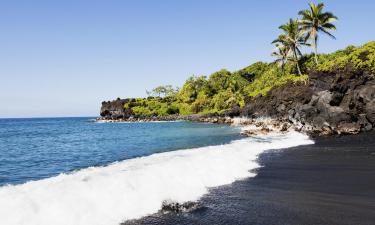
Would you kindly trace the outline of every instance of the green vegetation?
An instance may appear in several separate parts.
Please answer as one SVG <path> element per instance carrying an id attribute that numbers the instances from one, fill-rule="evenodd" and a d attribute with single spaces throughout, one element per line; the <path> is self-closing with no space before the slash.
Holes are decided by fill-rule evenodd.
<path id="1" fill-rule="evenodd" d="M 281 33 L 274 42 L 276 49 L 271 55 L 277 57 L 273 63 L 257 62 L 240 70 L 231 72 L 224 69 L 207 76 L 190 76 L 180 89 L 174 88 L 170 85 L 156 87 L 151 92 L 147 92 L 148 98 L 129 99 L 123 107 L 133 112 L 135 116 L 158 116 L 200 114 L 221 114 L 235 107 L 244 107 L 245 99 L 267 94 L 272 88 L 291 82 L 308 82 L 308 73 L 315 71 L 321 73 L 335 73 L 350 66 L 351 70 L 368 71 L 373 74 L 375 73 L 375 42 L 370 42 L 360 47 L 350 46 L 346 49 L 329 54 L 317 54 L 318 33 L 322 32 L 332 37 L 331 31 L 337 28 L 331 23 L 338 18 L 328 12 L 322 12 L 324 6 L 322 3 L 317 5 L 309 3 L 310 9 L 298 12 L 302 19 L 291 19 L 285 24 L 280 26 Z M 314 53 L 303 55 L 301 49 L 305 46 L 313 46 Z"/>
<path id="2" fill-rule="evenodd" d="M 265 95 L 273 87 L 284 84 L 289 81 L 302 81 L 307 80 L 307 76 L 301 76 L 293 74 L 294 66 L 287 63 L 283 71 L 275 63 L 269 63 L 257 62 L 241 70 L 233 72 L 222 70 L 216 72 L 207 77 L 203 76 L 193 76 L 189 78 L 178 92 L 176 91 L 166 94 L 153 91 L 153 95 L 147 98 L 130 99 L 123 107 L 132 110 L 135 116 L 164 116 L 178 114 L 182 115 L 199 114 L 208 114 L 223 113 L 235 106 L 242 107 L 245 105 L 245 96 L 254 97 L 258 95 Z M 165 97 L 159 97 L 160 95 Z"/>
<path id="3" fill-rule="evenodd" d="M 302 74 L 300 69 L 299 60 L 302 55 L 300 48 L 304 45 L 310 45 L 306 42 L 306 38 L 305 34 L 302 29 L 301 29 L 299 20 L 289 19 L 289 20 L 286 24 L 279 26 L 281 27 L 278 28 L 282 30 L 282 34 L 280 34 L 278 38 L 271 43 L 275 43 L 279 51 L 283 50 L 287 57 L 285 58 L 291 61 L 295 62 L 297 70 L 300 76 Z"/>
<path id="4" fill-rule="evenodd" d="M 147 91 L 146 89 L 146 92 L 148 96 L 159 97 L 166 97 L 175 95 L 178 91 L 178 88 L 173 88 L 172 85 L 162 85 L 155 88 L 151 91 Z"/>
<path id="5" fill-rule="evenodd" d="M 329 32 L 337 29 L 333 23 L 338 18 L 330 12 L 323 12 L 324 4 L 319 2 L 318 6 L 311 2 L 309 5 L 309 9 L 305 10 L 301 10 L 298 14 L 303 17 L 300 19 L 290 19 L 287 23 L 280 26 L 279 28 L 282 32 L 277 39 L 272 42 L 276 45 L 277 50 L 271 55 L 277 57 L 276 61 L 283 69 L 286 61 L 294 62 L 296 66 L 299 75 L 302 75 L 300 65 L 300 61 L 302 57 L 301 46 L 313 46 L 314 50 L 315 63 L 318 65 L 318 55 L 317 51 L 318 39 L 318 33 L 321 32 L 328 35 L 333 38 L 336 38 Z"/>
<path id="6" fill-rule="evenodd" d="M 335 53 L 327 54 L 318 54 L 319 65 L 315 66 L 311 59 L 306 61 L 306 68 L 314 68 L 316 71 L 329 73 L 339 71 L 345 71 L 345 68 L 350 67 L 351 70 L 363 71 L 367 71 L 372 74 L 375 73 L 375 41 L 367 43 L 360 47 L 350 46 L 343 50 L 336 51 Z"/>
<path id="7" fill-rule="evenodd" d="M 336 30 L 335 26 L 332 22 L 336 21 L 337 17 L 332 14 L 334 13 L 328 12 L 322 12 L 324 7 L 324 3 L 319 3 L 317 6 L 313 3 L 309 3 L 310 9 L 300 11 L 298 14 L 302 16 L 302 18 L 299 22 L 302 30 L 306 33 L 306 40 L 311 39 L 314 50 L 315 63 L 318 64 L 317 50 L 318 40 L 318 32 L 322 32 L 327 35 L 334 39 L 336 38 L 329 32 Z"/>

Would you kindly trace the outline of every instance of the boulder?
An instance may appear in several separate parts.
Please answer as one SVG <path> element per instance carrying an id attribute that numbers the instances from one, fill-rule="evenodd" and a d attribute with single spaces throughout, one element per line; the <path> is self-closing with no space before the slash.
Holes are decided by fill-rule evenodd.
<path id="1" fill-rule="evenodd" d="M 357 123 L 361 126 L 361 130 L 364 131 L 368 131 L 372 130 L 373 127 L 371 123 L 367 120 L 366 115 L 367 114 L 360 114 L 358 118 L 358 119 Z"/>
<path id="2" fill-rule="evenodd" d="M 331 95 L 331 99 L 329 103 L 332 106 L 339 106 L 344 96 L 344 94 L 339 92 L 333 92 L 332 97 Z"/>
<path id="3" fill-rule="evenodd" d="M 360 132 L 361 128 L 359 124 L 357 123 L 349 123 L 343 122 L 345 123 L 340 123 L 336 130 L 337 133 L 340 134 L 358 134 Z"/>
<path id="4" fill-rule="evenodd" d="M 362 86 L 358 92 L 358 100 L 361 102 L 367 103 L 370 102 L 375 99 L 375 85 L 364 85 L 363 88 Z"/>
<path id="5" fill-rule="evenodd" d="M 374 125 L 375 125 L 375 99 L 372 99 L 371 101 L 366 104 L 366 116 L 369 121 Z"/>

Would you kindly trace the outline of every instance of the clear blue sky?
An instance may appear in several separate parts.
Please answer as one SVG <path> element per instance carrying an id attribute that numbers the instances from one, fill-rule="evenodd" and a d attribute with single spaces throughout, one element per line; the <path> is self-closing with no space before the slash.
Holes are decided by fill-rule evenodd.
<path id="1" fill-rule="evenodd" d="M 132 1 L 83 1 L 75 0 L 53 1 L 0 1 L 0 117 L 73 116 L 98 116 L 101 101 L 122 97 L 138 97 L 145 96 L 145 91 L 161 84 L 181 85 L 189 75 L 207 75 L 222 68 L 237 70 L 259 60 L 271 61 L 270 53 L 273 47 L 270 43 L 278 34 L 278 26 L 297 14 L 299 10 L 307 7 L 307 1 L 300 0 L 230 1 L 209 0 L 169 1 L 136 0 Z M 323 37 L 320 43 L 320 51 L 329 52 L 342 48 L 350 44 L 358 45 L 375 39 L 375 1 L 369 0 L 346 1 L 334 0 L 326 0 L 327 10 L 332 11 L 339 17 L 336 41 Z"/>

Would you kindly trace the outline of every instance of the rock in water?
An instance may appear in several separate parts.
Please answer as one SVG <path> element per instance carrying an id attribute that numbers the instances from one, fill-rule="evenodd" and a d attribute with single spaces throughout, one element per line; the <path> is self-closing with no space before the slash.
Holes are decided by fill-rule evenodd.
<path id="1" fill-rule="evenodd" d="M 176 202 L 164 201 L 162 205 L 162 211 L 167 213 L 168 212 L 177 213 L 186 212 L 190 212 L 200 207 L 199 203 L 195 202 L 190 202 L 180 203 Z"/>

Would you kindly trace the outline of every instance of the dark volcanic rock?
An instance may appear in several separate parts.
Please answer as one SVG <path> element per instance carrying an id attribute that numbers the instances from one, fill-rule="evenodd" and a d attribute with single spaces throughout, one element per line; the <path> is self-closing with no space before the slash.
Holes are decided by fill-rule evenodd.
<path id="1" fill-rule="evenodd" d="M 367 111 L 366 115 L 367 119 L 373 124 L 374 127 L 375 123 L 375 99 L 373 99 L 373 100 L 367 103 L 366 106 L 366 113 Z"/>
<path id="2" fill-rule="evenodd" d="M 338 134 L 356 134 L 360 132 L 360 128 L 361 128 L 360 124 L 354 122 L 350 123 L 344 122 L 338 125 L 336 130 Z"/>
<path id="3" fill-rule="evenodd" d="M 374 75 L 367 72 L 360 73 L 354 72 L 348 67 L 346 70 L 337 72 L 337 74 L 327 74 L 310 71 L 308 83 L 288 83 L 285 85 L 274 88 L 265 96 L 258 96 L 247 101 L 246 105 L 242 111 L 241 115 L 251 117 L 268 117 L 285 120 L 291 122 L 300 130 L 316 134 L 354 134 L 363 131 L 370 131 L 375 125 L 375 84 Z"/>
<path id="4" fill-rule="evenodd" d="M 164 201 L 162 204 L 162 208 L 161 211 L 166 212 L 178 213 L 185 212 L 189 212 L 194 210 L 200 207 L 200 204 L 197 202 L 187 202 L 183 203 L 173 202 Z"/>
<path id="5" fill-rule="evenodd" d="M 240 115 L 241 113 L 241 108 L 237 105 L 235 105 L 223 115 L 231 117 L 236 117 Z"/>
<path id="6" fill-rule="evenodd" d="M 267 96 L 259 96 L 255 98 L 248 101 L 242 112 L 242 115 L 247 116 L 256 116 L 254 117 L 265 116 L 280 117 L 287 118 L 288 111 L 291 109 L 294 109 L 303 104 L 310 102 L 313 93 L 309 87 L 299 83 L 295 84 L 291 82 L 281 87 L 277 87 L 271 90 Z"/>
<path id="7" fill-rule="evenodd" d="M 128 118 L 133 115 L 132 114 L 131 110 L 128 110 L 124 109 L 124 104 L 128 102 L 130 100 L 126 99 L 119 99 L 119 98 L 113 101 L 107 101 L 102 102 L 102 106 L 100 112 L 101 117 L 105 119 L 119 119 Z"/>

